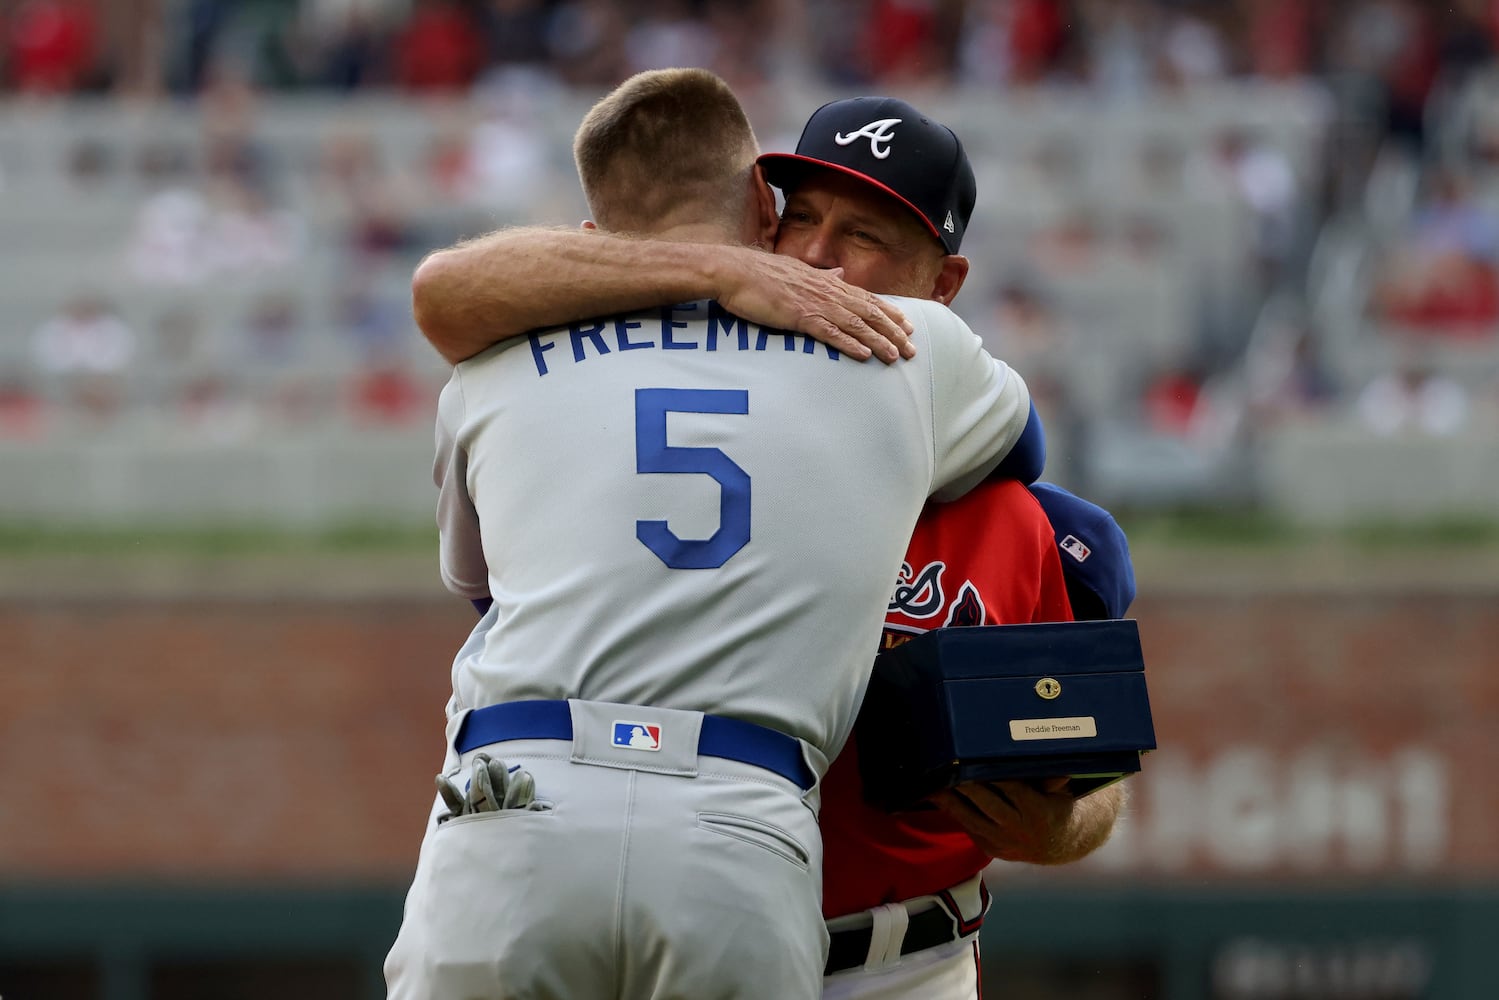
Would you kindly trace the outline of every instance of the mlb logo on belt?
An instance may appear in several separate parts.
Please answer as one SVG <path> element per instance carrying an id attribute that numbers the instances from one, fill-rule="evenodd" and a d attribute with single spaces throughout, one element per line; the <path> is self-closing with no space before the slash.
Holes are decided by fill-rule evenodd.
<path id="1" fill-rule="evenodd" d="M 659 751 L 661 747 L 661 732 L 659 726 L 639 722 L 623 721 L 615 721 L 613 725 L 612 746 L 647 751 Z"/>

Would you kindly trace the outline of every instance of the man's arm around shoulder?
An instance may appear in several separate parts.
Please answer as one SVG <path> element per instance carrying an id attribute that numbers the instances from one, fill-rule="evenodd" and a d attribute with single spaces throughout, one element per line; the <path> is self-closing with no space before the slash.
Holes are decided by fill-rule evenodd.
<path id="1" fill-rule="evenodd" d="M 807 334 L 860 361 L 874 355 L 887 362 L 912 355 L 908 326 L 898 308 L 841 280 L 841 270 L 819 270 L 796 260 L 741 246 L 631 238 L 588 229 L 520 227 L 497 231 L 428 255 L 417 268 L 412 281 L 413 313 L 421 332 L 447 361 L 456 364 L 509 337 L 585 318 L 703 299 L 718 299 L 729 311 L 760 324 Z"/>
<path id="2" fill-rule="evenodd" d="M 412 281 L 413 312 L 419 329 L 445 359 L 455 364 L 504 339 L 536 329 L 597 315 L 708 296 L 711 280 L 705 254 L 691 252 L 691 245 L 635 240 L 588 230 L 534 227 L 503 229 L 428 255 L 417 268 Z"/>

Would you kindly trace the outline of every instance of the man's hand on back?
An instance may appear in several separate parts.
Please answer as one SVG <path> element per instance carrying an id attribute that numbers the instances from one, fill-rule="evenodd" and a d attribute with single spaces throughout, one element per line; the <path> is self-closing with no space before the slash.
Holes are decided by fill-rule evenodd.
<path id="1" fill-rule="evenodd" d="M 887 363 L 916 355 L 910 339 L 911 327 L 898 307 L 874 294 L 843 281 L 843 269 L 818 269 L 789 256 L 780 256 L 745 248 L 715 246 L 711 252 L 722 262 L 716 273 L 717 299 L 728 311 L 758 324 L 802 333 L 860 360 L 872 354 Z"/>

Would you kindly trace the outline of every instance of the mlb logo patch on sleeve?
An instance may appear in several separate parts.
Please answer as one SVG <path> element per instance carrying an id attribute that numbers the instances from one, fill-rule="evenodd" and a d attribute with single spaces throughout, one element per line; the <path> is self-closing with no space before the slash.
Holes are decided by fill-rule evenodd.
<path id="1" fill-rule="evenodd" d="M 648 751 L 659 751 L 661 747 L 660 740 L 660 726 L 637 722 L 615 721 L 613 727 L 612 744 L 617 747 Z"/>
<path id="2" fill-rule="evenodd" d="M 1061 549 L 1068 553 L 1079 562 L 1085 561 L 1091 553 L 1090 548 L 1075 536 L 1068 534 L 1060 544 Z"/>

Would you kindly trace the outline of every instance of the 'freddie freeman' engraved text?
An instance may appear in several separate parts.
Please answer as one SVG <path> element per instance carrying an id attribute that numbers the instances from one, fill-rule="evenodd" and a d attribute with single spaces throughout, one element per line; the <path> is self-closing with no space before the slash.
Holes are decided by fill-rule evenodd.
<path id="1" fill-rule="evenodd" d="M 1082 726 L 1075 724 L 1048 724 L 1037 726 L 1027 725 L 1023 727 L 1025 734 L 1043 734 L 1067 732 L 1081 732 Z"/>
<path id="2" fill-rule="evenodd" d="M 820 345 L 810 337 L 751 323 L 726 311 L 715 301 L 706 302 L 706 325 L 698 340 L 686 335 L 692 315 L 683 320 L 680 315 L 699 312 L 704 303 L 688 303 L 662 307 L 654 320 L 622 315 L 591 320 L 527 336 L 538 376 L 546 376 L 559 358 L 558 354 L 548 358 L 547 354 L 561 345 L 568 347 L 574 363 L 611 354 L 644 349 L 761 352 L 778 348 L 785 352 L 814 355 Z M 824 345 L 826 358 L 839 361 L 839 352 Z"/>

